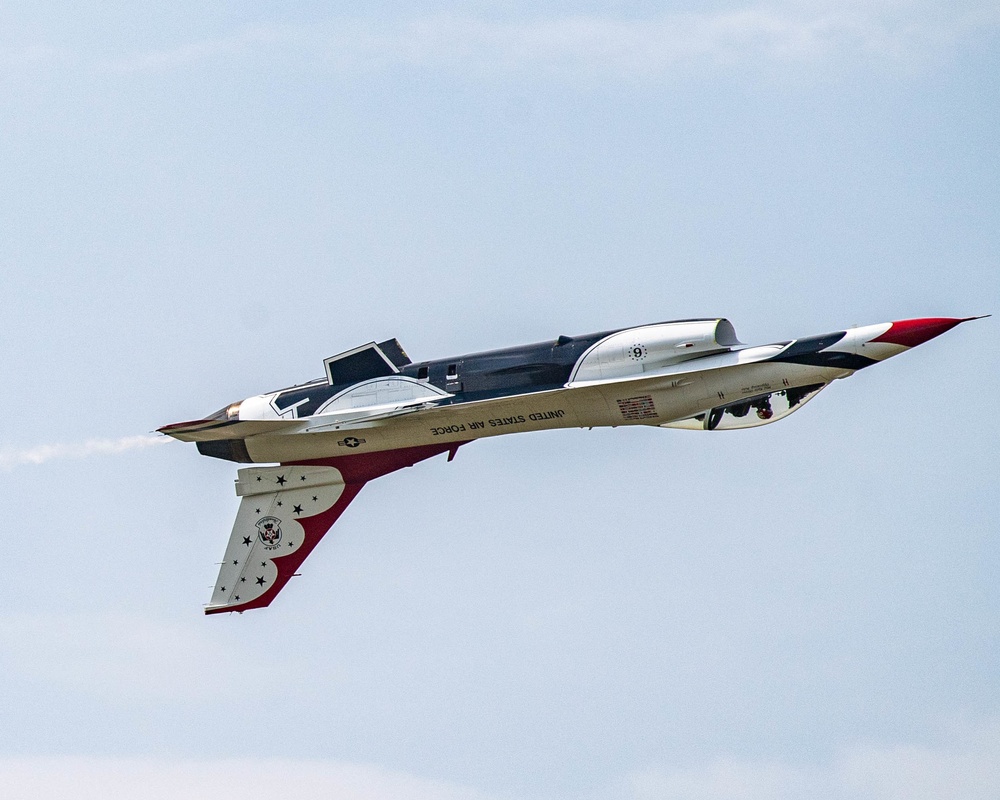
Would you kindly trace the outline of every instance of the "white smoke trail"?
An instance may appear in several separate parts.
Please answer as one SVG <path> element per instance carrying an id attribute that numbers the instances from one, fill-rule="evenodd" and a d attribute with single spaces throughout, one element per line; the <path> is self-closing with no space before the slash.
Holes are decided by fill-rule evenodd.
<path id="1" fill-rule="evenodd" d="M 0 470 L 8 471 L 18 466 L 30 464 L 41 464 L 51 460 L 66 459 L 79 459 L 97 455 L 115 454 L 157 445 L 170 441 L 168 437 L 147 434 L 122 437 L 115 439 L 92 439 L 81 442 L 46 444 L 28 448 L 5 450 L 0 450 Z"/>

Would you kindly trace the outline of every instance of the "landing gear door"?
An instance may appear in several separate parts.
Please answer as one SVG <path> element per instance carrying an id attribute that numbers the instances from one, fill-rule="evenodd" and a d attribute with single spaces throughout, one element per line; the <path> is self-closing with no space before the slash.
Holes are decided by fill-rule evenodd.
<path id="1" fill-rule="evenodd" d="M 807 386 L 791 388 L 756 396 L 713 408 L 694 417 L 665 424 L 660 427 L 702 430 L 731 430 L 755 427 L 771 423 L 783 418 L 796 411 L 823 389 L 828 384 L 815 384 Z"/>

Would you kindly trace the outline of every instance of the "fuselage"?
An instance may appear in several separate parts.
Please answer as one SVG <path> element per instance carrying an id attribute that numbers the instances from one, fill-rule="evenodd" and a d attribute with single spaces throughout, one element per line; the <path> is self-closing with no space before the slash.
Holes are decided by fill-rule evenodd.
<path id="1" fill-rule="evenodd" d="M 201 453 L 244 463 L 302 463 L 350 454 L 435 445 L 459 444 L 484 437 L 556 428 L 639 425 L 720 431 L 766 424 L 787 416 L 829 383 L 911 347 L 959 323 L 952 319 L 911 320 L 870 326 L 759 346 L 743 346 L 727 320 L 717 318 L 657 323 L 436 360 L 411 362 L 396 340 L 363 346 L 326 360 L 326 376 L 308 383 L 248 398 L 205 420 L 165 427 L 162 432 L 197 443 Z"/>
<path id="2" fill-rule="evenodd" d="M 760 346 L 744 346 L 725 319 L 688 320 L 641 326 L 413 364 L 396 340 L 366 344 L 324 360 L 325 377 L 305 384 L 250 397 L 204 419 L 164 426 L 160 432 L 197 444 L 203 454 L 245 463 L 273 465 L 240 468 L 235 488 L 241 502 L 206 614 L 241 611 L 269 605 L 367 482 L 444 453 L 452 457 L 460 446 L 478 438 L 556 428 L 636 425 L 715 431 L 764 425 L 792 414 L 831 382 L 897 354 L 951 328 L 963 320 L 941 318 L 899 321 Z"/>

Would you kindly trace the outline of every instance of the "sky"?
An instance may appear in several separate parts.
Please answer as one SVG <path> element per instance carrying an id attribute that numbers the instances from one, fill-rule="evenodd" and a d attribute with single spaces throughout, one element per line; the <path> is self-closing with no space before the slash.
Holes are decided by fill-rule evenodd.
<path id="1" fill-rule="evenodd" d="M 1000 11 L 988 1 L 510 3 L 180 3 L 0 3 L 0 300 L 4 314 L 0 361 L 9 411 L 0 422 L 0 482 L 7 515 L 0 629 L 0 784 L 8 798 L 341 797 L 353 800 L 716 800 L 990 798 L 1000 796 L 1000 460 L 993 399 L 1000 394 L 997 318 L 975 321 L 833 387 L 780 425 L 724 434 L 636 429 L 555 431 L 486 440 L 369 484 L 271 608 L 240 615 L 203 616 L 236 511 L 235 466 L 150 432 L 243 398 L 320 376 L 325 356 L 395 335 L 415 361 L 676 318 L 726 316 L 744 342 L 760 344 L 902 318 L 1000 313 Z"/>

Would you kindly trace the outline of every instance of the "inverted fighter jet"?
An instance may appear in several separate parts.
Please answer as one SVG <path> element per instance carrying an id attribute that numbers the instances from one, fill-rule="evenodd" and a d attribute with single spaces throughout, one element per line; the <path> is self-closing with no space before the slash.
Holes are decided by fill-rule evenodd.
<path id="1" fill-rule="evenodd" d="M 453 459 L 459 447 L 474 440 L 503 434 L 559 428 L 637 425 L 705 431 L 735 430 L 774 423 L 799 409 L 833 381 L 901 353 L 973 318 L 928 318 L 897 321 L 760 346 L 743 346 L 728 319 L 679 320 L 580 336 L 563 336 L 541 343 L 430 361 L 412 362 L 396 339 L 363 345 L 326 359 L 323 378 L 234 403 L 207 418 L 163 426 L 159 431 L 182 441 L 195 442 L 201 454 L 245 464 L 278 464 L 239 469 L 235 492 L 242 500 L 207 613 L 242 611 L 269 605 L 367 482 L 442 453 Z"/>

